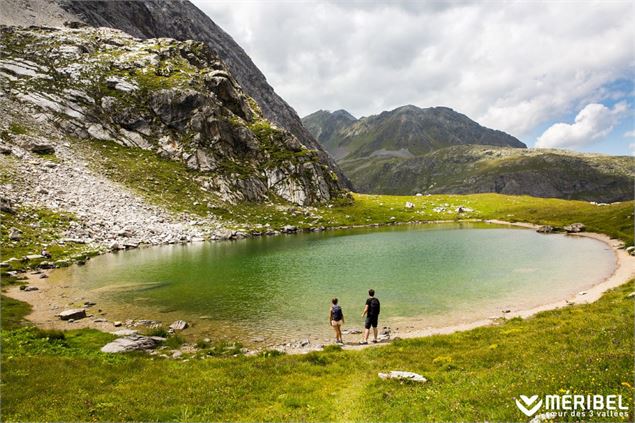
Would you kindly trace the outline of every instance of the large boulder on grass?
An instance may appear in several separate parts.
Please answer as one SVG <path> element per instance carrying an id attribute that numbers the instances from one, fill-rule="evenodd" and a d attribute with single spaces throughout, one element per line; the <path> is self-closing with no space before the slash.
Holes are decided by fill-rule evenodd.
<path id="1" fill-rule="evenodd" d="M 130 335 L 130 336 L 119 338 L 107 344 L 101 348 L 101 351 L 107 353 L 118 353 L 134 351 L 139 351 L 153 349 L 159 345 L 160 341 L 151 337 L 136 335 Z"/>

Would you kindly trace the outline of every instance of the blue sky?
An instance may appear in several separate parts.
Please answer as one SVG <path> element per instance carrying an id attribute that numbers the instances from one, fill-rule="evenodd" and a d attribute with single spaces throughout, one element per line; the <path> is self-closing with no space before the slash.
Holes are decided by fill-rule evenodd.
<path id="1" fill-rule="evenodd" d="M 388 2 L 349 1 L 227 0 L 192 0 L 243 47 L 279 94 L 303 116 L 320 109 L 346 109 L 357 117 L 371 115 L 407 104 L 423 107 L 446 106 L 465 114 L 485 126 L 506 131 L 531 146 L 551 147 L 611 154 L 631 154 L 635 149 L 635 136 L 624 136 L 633 130 L 635 102 L 633 81 L 635 74 L 635 1 L 504 2 L 453 2 L 396 0 Z"/>

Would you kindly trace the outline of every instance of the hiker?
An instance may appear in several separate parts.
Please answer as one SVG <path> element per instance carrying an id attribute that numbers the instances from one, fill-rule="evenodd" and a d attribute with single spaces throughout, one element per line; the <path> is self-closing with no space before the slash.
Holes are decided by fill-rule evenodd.
<path id="1" fill-rule="evenodd" d="M 329 320 L 332 327 L 334 328 L 336 336 L 336 343 L 343 345 L 341 328 L 344 322 L 344 317 L 342 309 L 338 304 L 338 298 L 333 298 L 329 313 Z"/>
<path id="2" fill-rule="evenodd" d="M 359 344 L 368 344 L 368 339 L 371 327 L 373 328 L 374 336 L 373 343 L 378 343 L 378 328 L 377 330 L 378 323 L 378 318 L 380 311 L 380 303 L 378 299 L 374 297 L 375 293 L 374 289 L 369 289 L 368 293 L 369 297 L 366 302 L 363 313 L 362 312 L 362 317 L 366 316 L 365 323 L 364 339 Z"/>

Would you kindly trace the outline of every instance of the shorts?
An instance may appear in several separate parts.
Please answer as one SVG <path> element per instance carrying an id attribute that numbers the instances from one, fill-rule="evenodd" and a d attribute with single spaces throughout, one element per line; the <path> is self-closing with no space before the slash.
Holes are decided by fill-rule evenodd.
<path id="1" fill-rule="evenodd" d="M 368 315 L 365 320 L 365 329 L 370 329 L 371 327 L 376 328 L 378 325 L 378 315 L 372 316 Z"/>
<path id="2" fill-rule="evenodd" d="M 342 320 L 337 321 L 333 320 L 332 319 L 331 324 L 333 327 L 338 326 L 342 326 Z"/>

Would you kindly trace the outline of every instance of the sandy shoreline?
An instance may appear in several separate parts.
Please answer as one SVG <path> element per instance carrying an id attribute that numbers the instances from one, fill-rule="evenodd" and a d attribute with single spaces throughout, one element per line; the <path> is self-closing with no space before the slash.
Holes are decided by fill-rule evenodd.
<path id="1" fill-rule="evenodd" d="M 69 297 L 65 286 L 49 283 L 49 278 L 40 278 L 41 274 L 46 274 L 51 271 L 43 271 L 39 274 L 32 272 L 27 273 L 29 285 L 37 287 L 38 291 L 21 291 L 16 285 L 7 290 L 6 295 L 15 299 L 29 303 L 32 307 L 32 311 L 26 318 L 38 326 L 49 329 L 64 329 L 93 328 L 108 332 L 112 332 L 122 328 L 115 327 L 111 321 L 103 322 L 93 322 L 98 317 L 108 318 L 107 310 L 99 310 L 99 304 L 87 309 L 87 314 L 93 316 L 70 323 L 60 320 L 56 315 L 64 309 L 72 308 L 69 304 L 78 304 L 91 298 Z M 612 275 L 585 290 L 567 298 L 525 310 L 513 310 L 505 314 L 505 318 L 521 317 L 526 318 L 540 312 L 559 308 L 574 304 L 591 303 L 600 298 L 603 293 L 622 284 L 635 277 L 635 257 L 630 256 L 623 248 L 623 243 L 600 233 L 583 232 L 566 235 L 591 238 L 601 241 L 611 248 L 615 256 L 616 266 Z M 486 318 L 467 323 L 440 327 L 421 326 L 416 324 L 401 330 L 392 332 L 392 337 L 411 338 L 458 332 L 495 324 L 499 319 Z M 481 220 L 485 223 L 536 229 L 540 226 L 528 223 L 517 223 L 495 220 Z M 316 342 L 304 347 L 297 348 L 291 347 L 283 348 L 287 353 L 303 353 L 320 348 Z M 343 349 L 354 350 L 374 346 L 385 345 L 389 342 L 382 342 L 377 344 L 359 345 L 347 343 Z M 347 338 L 357 340 L 362 335 L 348 335 Z"/>

